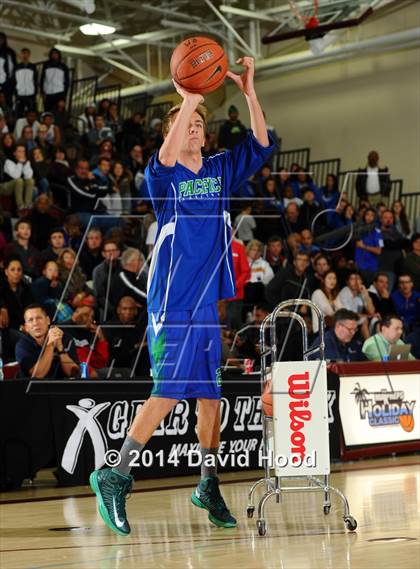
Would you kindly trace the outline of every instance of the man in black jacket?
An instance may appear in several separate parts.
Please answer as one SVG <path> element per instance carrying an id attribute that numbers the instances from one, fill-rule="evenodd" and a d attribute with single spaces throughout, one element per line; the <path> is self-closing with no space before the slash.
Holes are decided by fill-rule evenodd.
<path id="1" fill-rule="evenodd" d="M 27 48 L 23 48 L 20 53 L 21 62 L 16 67 L 14 73 L 14 85 L 16 100 L 15 105 L 16 114 L 17 118 L 23 117 L 27 110 L 32 110 L 36 111 L 36 99 L 38 79 L 36 66 L 30 62 L 31 51 Z"/>
<path id="2" fill-rule="evenodd" d="M 311 291 L 310 288 L 308 268 L 310 263 L 308 254 L 304 252 L 299 252 L 294 256 L 293 265 L 288 265 L 284 268 L 279 270 L 265 288 L 265 293 L 266 299 L 272 309 L 273 309 L 282 301 L 294 298 L 310 298 Z"/>
<path id="3" fill-rule="evenodd" d="M 49 53 L 49 59 L 44 63 L 41 75 L 40 85 L 44 100 L 44 110 L 53 112 L 55 110 L 57 102 L 61 99 L 65 100 L 69 86 L 69 70 L 66 64 L 62 62 L 62 58 L 61 53 L 58 49 L 52 48 Z"/>
<path id="4" fill-rule="evenodd" d="M 82 159 L 78 161 L 75 170 L 75 175 L 68 177 L 67 182 L 70 193 L 71 211 L 78 214 L 82 227 L 86 228 L 93 213 L 102 214 L 106 213 L 106 209 L 101 202 L 97 203 L 98 198 L 104 198 L 107 194 L 108 190 L 108 186 L 101 186 L 97 179 L 89 169 L 89 165 L 87 161 Z"/>
<path id="5" fill-rule="evenodd" d="M 379 156 L 378 152 L 373 150 L 368 155 L 368 163 L 366 169 L 359 169 L 356 180 L 356 192 L 361 201 L 363 199 L 368 199 L 372 207 L 375 207 L 378 203 L 382 202 L 386 203 L 391 189 L 391 184 L 389 172 L 387 167 L 383 168 L 379 168 Z"/>
<path id="6" fill-rule="evenodd" d="M 116 273 L 112 279 L 110 299 L 113 306 L 117 306 L 121 298 L 125 296 L 132 296 L 139 305 L 146 306 L 147 292 L 147 273 L 144 266 L 145 260 L 144 255 L 137 249 L 130 247 L 125 250 L 121 257 L 121 262 L 122 270 Z"/>
<path id="7" fill-rule="evenodd" d="M 6 33 L 0 32 L 0 90 L 4 92 L 7 107 L 12 107 L 13 101 L 13 85 L 14 71 L 16 64 L 16 54 L 14 50 L 8 46 Z"/>

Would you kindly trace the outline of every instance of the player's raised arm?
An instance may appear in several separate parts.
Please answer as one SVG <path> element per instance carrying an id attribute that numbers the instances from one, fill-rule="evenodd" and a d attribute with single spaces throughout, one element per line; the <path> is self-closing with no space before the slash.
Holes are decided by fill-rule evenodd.
<path id="1" fill-rule="evenodd" d="M 202 94 L 190 93 L 183 89 L 180 85 L 173 81 L 176 89 L 183 99 L 180 111 L 178 112 L 174 121 L 159 151 L 159 161 L 162 165 L 170 167 L 175 165 L 189 126 L 191 118 L 198 105 L 204 101 Z"/>
<path id="2" fill-rule="evenodd" d="M 254 86 L 254 58 L 246 56 L 242 58 L 238 59 L 236 63 L 243 65 L 245 69 L 241 76 L 230 71 L 227 72 L 227 76 L 233 80 L 244 94 L 247 102 L 250 114 L 251 128 L 255 137 L 262 146 L 267 147 L 269 146 L 269 140 L 264 117 L 263 112 L 257 97 Z"/>

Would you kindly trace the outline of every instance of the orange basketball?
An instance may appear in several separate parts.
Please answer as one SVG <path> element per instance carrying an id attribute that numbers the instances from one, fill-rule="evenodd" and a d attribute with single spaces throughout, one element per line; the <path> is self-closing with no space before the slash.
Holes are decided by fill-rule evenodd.
<path id="1" fill-rule="evenodd" d="M 401 427 L 407 432 L 411 432 L 414 428 L 414 416 L 409 414 L 399 415 L 399 419 Z"/>
<path id="2" fill-rule="evenodd" d="M 272 387 L 272 383 L 270 379 L 265 385 L 263 392 L 261 396 L 262 406 L 263 411 L 266 416 L 273 417 L 273 402 Z"/>
<path id="3" fill-rule="evenodd" d="M 188 91 L 202 94 L 209 93 L 217 89 L 224 81 L 228 67 L 228 63 L 226 55 L 222 47 L 215 41 L 212 38 L 201 36 L 187 38 L 176 47 L 172 55 L 170 63 L 171 74 L 175 81 Z"/>

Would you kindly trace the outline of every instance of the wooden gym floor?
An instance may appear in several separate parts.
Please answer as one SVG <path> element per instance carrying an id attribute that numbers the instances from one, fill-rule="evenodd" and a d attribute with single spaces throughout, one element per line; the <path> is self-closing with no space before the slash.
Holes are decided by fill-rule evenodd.
<path id="1" fill-rule="evenodd" d="M 95 501 L 88 487 L 56 489 L 50 470 L 40 473 L 35 485 L 17 492 L 0 494 L 1 513 L 0 526 L 0 565 L 2 569 L 59 569 L 124 569 L 128 568 L 211 569 L 393 569 L 398 568 L 415 569 L 420 566 L 419 503 L 420 459 L 412 455 L 393 458 L 367 460 L 334 466 L 331 482 L 348 496 L 352 515 L 359 521 L 356 533 L 347 532 L 342 521 L 341 503 L 334 499 L 331 514 L 325 517 L 322 512 L 322 493 L 288 494 L 279 506 L 271 499 L 266 510 L 268 529 L 266 537 L 258 537 L 254 519 L 246 518 L 246 500 L 249 486 L 261 473 L 246 471 L 222 475 L 222 491 L 239 523 L 236 529 L 218 529 L 208 523 L 206 512 L 193 507 L 188 500 L 197 480 L 187 477 L 137 482 L 133 493 L 127 503 L 127 510 L 133 533 L 127 537 L 120 537 L 106 528 L 96 511 Z"/>

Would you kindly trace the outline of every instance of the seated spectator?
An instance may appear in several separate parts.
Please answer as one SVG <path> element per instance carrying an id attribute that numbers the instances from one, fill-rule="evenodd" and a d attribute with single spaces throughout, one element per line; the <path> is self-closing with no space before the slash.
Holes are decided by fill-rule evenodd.
<path id="1" fill-rule="evenodd" d="M 105 208 L 102 204 L 96 205 L 98 198 L 105 198 L 108 192 L 108 185 L 99 184 L 93 173 L 89 171 L 89 163 L 85 160 L 78 160 L 75 170 L 75 175 L 69 177 L 67 181 L 70 192 L 71 211 L 76 212 L 84 229 L 87 226 L 93 213 L 101 214 L 106 212 Z"/>
<path id="2" fill-rule="evenodd" d="M 65 246 L 64 229 L 55 227 L 50 232 L 48 243 L 50 244 L 45 249 L 41 251 L 40 256 L 40 263 L 45 265 L 46 261 L 57 261 L 59 255 L 62 250 Z"/>
<path id="3" fill-rule="evenodd" d="M 274 273 L 269 264 L 266 260 L 262 258 L 263 248 L 263 244 L 257 240 L 251 240 L 246 247 L 250 269 L 251 273 L 249 283 L 261 283 L 264 285 L 268 284 L 274 276 Z"/>
<path id="4" fill-rule="evenodd" d="M 125 164 L 128 169 L 132 173 L 133 184 L 138 172 L 144 173 L 145 166 L 142 147 L 138 144 L 136 144 L 130 149 L 129 156 Z"/>
<path id="5" fill-rule="evenodd" d="M 358 327 L 359 314 L 346 309 L 339 309 L 334 315 L 332 328 L 326 331 L 325 336 L 325 349 L 324 356 L 326 360 L 341 362 L 364 361 L 367 360 L 362 351 L 362 343 L 355 337 Z M 309 356 L 309 360 L 316 360 L 320 358 L 319 351 Z M 309 349 L 319 346 L 319 338 L 316 338 Z"/>
<path id="6" fill-rule="evenodd" d="M 278 270 L 285 266 L 286 258 L 282 251 L 283 247 L 282 241 L 280 236 L 276 235 L 272 235 L 268 240 L 266 252 L 266 259 L 272 269 L 274 274 L 276 274 Z"/>
<path id="7" fill-rule="evenodd" d="M 6 158 L 3 169 L 3 183 L 0 184 L 0 196 L 5 195 L 9 196 L 14 195 L 16 206 L 19 211 L 19 215 L 23 215 L 31 207 L 34 186 L 33 171 L 29 161 L 26 156 L 26 150 L 24 145 L 17 145 L 13 154 L 13 158 Z"/>
<path id="8" fill-rule="evenodd" d="M 115 274 L 112 280 L 111 287 L 110 301 L 112 306 L 116 307 L 121 298 L 125 296 L 132 296 L 138 304 L 145 306 L 147 297 L 146 288 L 147 290 L 147 274 L 144 255 L 137 249 L 129 247 L 125 250 L 121 257 L 121 263 L 122 269 Z"/>
<path id="9" fill-rule="evenodd" d="M 310 176 L 310 175 L 305 172 L 304 168 L 299 167 L 295 174 L 293 175 L 290 183 L 293 188 L 295 197 L 302 198 L 303 200 L 303 193 L 305 189 L 311 190 L 314 196 L 313 201 L 317 201 L 318 207 L 321 203 L 320 192 Z"/>
<path id="10" fill-rule="evenodd" d="M 113 369 L 118 368 L 128 368 L 131 372 L 130 377 L 148 376 L 150 367 L 148 355 L 146 338 L 147 322 L 147 313 L 143 310 L 140 315 L 136 301 L 131 296 L 121 297 L 116 309 L 116 317 L 108 322 L 109 326 L 104 326 L 104 333 L 109 345 L 110 365 Z M 138 353 L 142 345 L 143 347 L 140 354 Z"/>
<path id="11" fill-rule="evenodd" d="M 299 251 L 300 251 L 301 237 L 299 233 L 290 233 L 287 238 L 286 243 L 287 263 L 291 264 Z"/>
<path id="12" fill-rule="evenodd" d="M 89 102 L 86 106 L 84 112 L 78 116 L 77 127 L 78 132 L 80 136 L 87 135 L 91 130 L 95 128 L 95 122 L 96 108 L 94 102 Z"/>
<path id="13" fill-rule="evenodd" d="M 32 241 L 34 245 L 38 250 L 42 250 L 47 247 L 49 237 L 53 228 L 58 226 L 62 221 L 62 215 L 57 209 L 53 207 L 51 198 L 46 194 L 42 194 L 35 199 L 34 207 L 27 217 L 32 226 Z"/>
<path id="14" fill-rule="evenodd" d="M 285 213 L 284 220 L 283 236 L 287 237 L 291 233 L 299 233 L 304 228 L 299 217 L 299 206 L 295 203 L 292 202 L 287 205 Z"/>
<path id="15" fill-rule="evenodd" d="M 23 128 L 22 132 L 22 136 L 17 140 L 18 144 L 24 145 L 28 156 L 32 154 L 31 153 L 37 146 L 34 135 L 33 130 L 31 126 L 28 125 Z"/>
<path id="16" fill-rule="evenodd" d="M 98 107 L 98 115 L 103 116 L 105 121 L 108 120 L 109 113 L 109 109 L 111 104 L 111 100 L 108 98 L 104 98 L 99 102 Z"/>
<path id="17" fill-rule="evenodd" d="M 93 228 L 88 231 L 85 243 L 80 252 L 79 259 L 80 266 L 88 281 L 91 280 L 93 275 L 93 271 L 103 260 L 101 255 L 102 239 L 102 231 L 98 228 Z"/>
<path id="18" fill-rule="evenodd" d="M 264 199 L 263 202 L 266 210 L 274 211 L 278 210 L 279 212 L 283 210 L 283 205 L 281 199 L 280 194 L 278 190 L 275 178 L 270 176 L 265 179 L 262 185 L 261 194 Z"/>
<path id="19" fill-rule="evenodd" d="M 41 123 L 37 120 L 38 118 L 38 113 L 34 110 L 28 109 L 25 114 L 25 118 L 19 118 L 16 122 L 14 132 L 14 136 L 16 140 L 20 139 L 22 136 L 22 132 L 24 127 L 29 126 L 31 127 L 33 132 L 33 136 L 36 137 L 38 133 L 38 129 Z"/>
<path id="20" fill-rule="evenodd" d="M 133 180 L 132 175 L 128 168 L 125 167 L 121 161 L 115 161 L 112 167 L 112 170 L 109 176 L 111 181 L 114 193 L 120 196 L 122 204 L 122 214 L 130 214 L 132 209 L 132 205 L 131 201 L 133 196 L 132 193 L 132 184 Z"/>
<path id="21" fill-rule="evenodd" d="M 71 248 L 63 248 L 59 254 L 57 262 L 59 269 L 59 280 L 63 285 L 65 289 L 65 292 L 63 300 L 66 302 L 71 301 L 75 295 L 85 290 L 86 286 L 86 277 L 82 271 L 78 262 L 76 262 L 76 254 Z"/>
<path id="22" fill-rule="evenodd" d="M 362 334 L 365 339 L 369 336 L 368 318 L 374 316 L 375 312 L 374 305 L 359 273 L 353 270 L 349 274 L 347 278 L 347 286 L 342 289 L 339 294 L 339 299 L 345 308 L 359 314 Z"/>
<path id="23" fill-rule="evenodd" d="M 48 139 L 48 126 L 45 124 L 40 124 L 35 139 L 37 145 L 43 152 L 43 154 L 47 160 L 52 160 L 54 153 L 54 147 Z"/>
<path id="24" fill-rule="evenodd" d="M 15 148 L 15 140 L 14 136 L 10 133 L 4 133 L 1 138 L 0 147 L 0 157 L 4 160 L 7 158 L 13 159 L 13 155 Z"/>
<path id="25" fill-rule="evenodd" d="M 403 265 L 403 270 L 405 273 L 410 275 L 413 281 L 415 290 L 420 290 L 420 233 L 415 233 L 411 239 L 411 243 L 412 251 L 408 253 L 404 260 Z"/>
<path id="26" fill-rule="evenodd" d="M 135 112 L 131 118 L 125 120 L 123 124 L 123 138 L 122 149 L 125 154 L 136 145 L 142 146 L 145 142 L 146 138 L 146 132 L 145 117 L 144 113 L 139 112 Z"/>
<path id="27" fill-rule="evenodd" d="M 375 151 L 370 151 L 368 157 L 368 163 L 366 169 L 359 169 L 356 179 L 356 191 L 360 200 L 367 199 L 372 207 L 376 207 L 378 203 L 387 200 L 391 189 L 390 175 L 387 167 L 383 168 L 379 168 L 379 154 Z"/>
<path id="28" fill-rule="evenodd" d="M 66 153 L 64 149 L 59 147 L 55 149 L 54 160 L 50 163 L 48 173 L 48 178 L 50 190 L 52 192 L 55 202 L 60 205 L 63 209 L 67 209 L 69 206 L 69 195 L 67 184 L 67 179 L 71 176 L 72 172 L 68 161 L 66 158 Z"/>
<path id="29" fill-rule="evenodd" d="M 49 172 L 49 163 L 46 161 L 42 148 L 34 147 L 30 155 L 31 164 L 36 187 L 39 194 L 43 193 L 48 194 L 49 192 L 49 182 L 48 178 Z"/>
<path id="30" fill-rule="evenodd" d="M 254 371 L 260 368 L 260 356 L 261 352 L 260 337 L 260 327 L 265 317 L 270 314 L 270 307 L 264 302 L 260 302 L 255 305 L 252 316 L 252 320 L 245 330 L 240 333 L 236 340 L 234 354 L 240 358 L 248 358 L 254 360 Z"/>
<path id="31" fill-rule="evenodd" d="M 274 277 L 265 288 L 265 296 L 267 301 L 272 309 L 276 307 L 281 301 L 293 298 L 309 298 L 311 293 L 308 284 L 308 276 L 309 258 L 307 254 L 302 252 L 297 252 L 292 264 L 288 264 L 285 268 L 278 270 Z"/>
<path id="32" fill-rule="evenodd" d="M 73 130 L 70 120 L 72 115 L 67 111 L 66 106 L 66 101 L 62 98 L 57 101 L 56 108 L 54 112 L 54 125 L 59 131 L 60 140 L 63 142 L 67 134 L 69 129 Z M 56 142 L 55 146 L 59 145 Z"/>
<path id="33" fill-rule="evenodd" d="M 320 249 L 317 245 L 314 245 L 314 240 L 313 235 L 310 229 L 304 229 L 301 233 L 301 238 L 300 251 L 306 252 L 311 257 L 319 253 Z"/>
<path id="34" fill-rule="evenodd" d="M 0 114 L 0 135 L 2 135 L 10 132 L 5 118 L 4 116 Z"/>
<path id="35" fill-rule="evenodd" d="M 105 125 L 105 120 L 103 116 L 99 114 L 95 116 L 95 127 L 87 133 L 87 141 L 90 154 L 93 155 L 98 154 L 98 148 L 101 142 L 105 140 L 110 140 L 114 145 L 115 141 L 115 138 L 111 128 Z"/>
<path id="36" fill-rule="evenodd" d="M 55 118 L 53 112 L 44 112 L 41 116 L 41 125 L 46 125 L 47 127 L 46 141 L 55 147 L 60 146 L 61 142 L 61 133 L 59 128 L 55 124 Z"/>
<path id="37" fill-rule="evenodd" d="M 232 238 L 232 252 L 233 266 L 235 277 L 236 291 L 236 295 L 234 298 L 227 300 L 224 306 L 227 319 L 231 330 L 237 330 L 242 326 L 243 320 L 243 306 L 245 295 L 245 287 L 249 280 L 251 274 L 245 246 L 235 237 Z"/>
<path id="38" fill-rule="evenodd" d="M 315 200 L 315 196 L 314 192 L 311 188 L 307 187 L 302 190 L 302 195 L 303 203 L 299 210 L 298 222 L 302 229 L 311 229 L 313 220 L 322 210 L 321 208 Z"/>
<path id="39" fill-rule="evenodd" d="M 106 187 L 107 194 L 101 200 L 108 212 L 117 215 L 121 215 L 122 211 L 122 206 L 121 197 L 118 191 L 118 188 L 113 186 L 110 176 L 111 164 L 110 160 L 106 158 L 101 158 L 98 163 L 98 166 L 92 171 L 98 183 L 98 187 L 104 191 Z"/>
<path id="40" fill-rule="evenodd" d="M 310 279 L 310 285 L 313 290 L 320 288 L 324 281 L 325 276 L 331 269 L 331 264 L 329 258 L 325 254 L 320 252 L 315 255 L 312 260 L 312 266 L 310 270 L 310 273 L 312 268 L 313 273 Z"/>
<path id="41" fill-rule="evenodd" d="M 109 298 L 112 279 L 116 273 L 122 270 L 119 258 L 121 253 L 120 246 L 116 240 L 110 238 L 103 241 L 102 246 L 102 262 L 95 267 L 93 271 L 93 288 L 97 301 L 97 306 L 101 314 L 101 320 L 105 321 L 109 313 Z"/>
<path id="42" fill-rule="evenodd" d="M 383 237 L 381 232 L 375 225 L 376 211 L 372 208 L 368 208 L 365 212 L 363 218 L 363 236 L 356 243 L 355 262 L 358 269 L 361 273 L 365 282 L 370 285 L 376 272 L 378 272 L 379 258 L 383 249 L 384 245 Z"/>
<path id="43" fill-rule="evenodd" d="M 410 275 L 406 274 L 401 274 L 398 278 L 398 289 L 392 293 L 391 297 L 394 303 L 398 315 L 403 321 L 405 332 L 410 332 L 415 325 L 420 321 L 420 292 L 412 289 L 414 288 L 413 281 Z"/>
<path id="44" fill-rule="evenodd" d="M 255 219 L 252 216 L 252 204 L 249 202 L 244 202 L 244 203 L 241 209 L 241 213 L 235 218 L 234 225 L 236 229 L 236 234 L 237 238 L 241 240 L 245 245 L 254 238 L 253 231 L 256 227 Z"/>
<path id="45" fill-rule="evenodd" d="M 65 246 L 69 247 L 75 251 L 79 249 L 82 244 L 82 229 L 79 217 L 79 215 L 75 214 L 70 214 L 66 216 L 64 221 L 63 226 L 65 241 Z"/>
<path id="46" fill-rule="evenodd" d="M 403 251 L 401 250 L 408 248 L 409 242 L 398 230 L 394 224 L 394 216 L 390 210 L 385 209 L 381 216 L 381 224 L 380 229 L 383 239 L 384 246 L 378 260 L 379 271 L 387 273 L 389 280 L 389 286 L 390 290 L 393 290 L 395 282 L 395 272 L 400 268 L 403 258 Z"/>
<path id="47" fill-rule="evenodd" d="M 374 305 L 375 311 L 379 314 L 382 319 L 387 314 L 395 312 L 394 302 L 390 296 L 389 279 L 386 273 L 380 272 L 376 274 L 372 284 L 369 288 L 368 291 Z"/>
<path id="48" fill-rule="evenodd" d="M 324 316 L 326 325 L 331 328 L 333 317 L 336 311 L 344 307 L 339 298 L 339 290 L 336 272 L 329 270 L 325 274 L 320 287 L 314 291 L 311 298 L 312 302 L 319 307 Z M 316 314 L 314 310 L 312 310 L 312 331 L 317 334 L 319 322 Z"/>
<path id="49" fill-rule="evenodd" d="M 6 259 L 12 257 L 19 259 L 23 269 L 24 274 L 31 278 L 37 277 L 39 273 L 40 255 L 38 250 L 31 244 L 32 226 L 31 221 L 25 217 L 16 222 L 15 227 L 15 240 L 7 245 L 4 254 Z"/>
<path id="50" fill-rule="evenodd" d="M 16 358 L 25 377 L 40 379 L 46 378 L 51 379 L 61 379 L 65 377 L 80 377 L 79 364 L 74 344 L 71 337 L 56 326 L 50 326 L 50 320 L 44 308 L 40 305 L 33 304 L 26 307 L 24 314 L 24 327 L 25 335 L 22 335 L 16 345 Z"/>
<path id="51" fill-rule="evenodd" d="M 303 200 L 300 198 L 294 196 L 293 190 L 292 186 L 288 185 L 286 185 L 282 193 L 283 197 L 282 201 L 282 205 L 283 209 L 286 209 L 289 204 L 292 203 L 297 204 L 298 208 L 303 204 Z"/>
<path id="52" fill-rule="evenodd" d="M 392 205 L 391 210 L 394 216 L 394 224 L 396 228 L 404 237 L 408 238 L 411 232 L 409 223 L 405 209 L 403 203 L 399 200 L 395 200 Z"/>
<path id="53" fill-rule="evenodd" d="M 340 196 L 338 185 L 338 180 L 335 175 L 331 173 L 327 175 L 326 184 L 320 190 L 322 202 L 323 207 L 330 209 L 335 209 L 338 203 Z"/>
<path id="54" fill-rule="evenodd" d="M 403 332 L 403 324 L 401 319 L 395 314 L 392 313 L 385 316 L 381 322 L 380 327 L 380 332 L 369 338 L 364 342 L 362 350 L 368 360 L 375 361 L 388 360 L 390 352 L 391 346 L 396 345 L 406 345 L 401 339 Z M 413 355 L 409 354 L 409 359 L 414 360 L 415 358 Z"/>
<path id="55" fill-rule="evenodd" d="M 62 323 L 64 330 L 72 336 L 76 349 L 78 361 L 88 363 L 88 375 L 93 378 L 102 377 L 106 377 L 106 369 L 109 358 L 109 346 L 101 327 L 96 325 L 94 318 L 94 312 L 93 307 L 81 304 L 73 313 L 71 319 Z"/>
<path id="56" fill-rule="evenodd" d="M 109 106 L 107 119 L 106 124 L 111 128 L 115 138 L 117 148 L 121 147 L 120 141 L 121 143 L 122 125 L 122 120 L 119 115 L 118 103 L 111 102 Z"/>
<path id="57" fill-rule="evenodd" d="M 41 277 L 39 277 L 32 282 L 31 288 L 34 301 L 44 306 L 48 304 L 56 305 L 61 298 L 65 286 L 59 280 L 59 269 L 58 264 L 54 261 L 47 261 L 43 268 Z"/>

